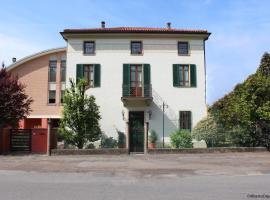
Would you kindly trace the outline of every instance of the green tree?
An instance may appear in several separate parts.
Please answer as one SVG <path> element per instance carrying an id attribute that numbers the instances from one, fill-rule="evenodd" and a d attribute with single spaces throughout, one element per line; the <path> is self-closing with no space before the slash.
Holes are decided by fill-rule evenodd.
<path id="1" fill-rule="evenodd" d="M 64 104 L 63 108 L 62 117 L 60 121 L 60 132 L 64 140 L 69 144 L 74 145 L 81 150 L 87 143 L 96 141 L 100 139 L 101 133 L 99 122 L 101 118 L 98 105 L 96 105 L 94 96 L 88 96 L 85 94 L 86 82 L 85 80 L 81 80 L 77 85 L 73 82 L 75 81 L 70 80 L 71 87 L 65 91 L 64 100 Z"/>
<path id="2" fill-rule="evenodd" d="M 243 83 L 236 85 L 233 91 L 223 97 L 213 104 L 211 110 L 218 121 L 220 123 L 225 127 L 233 131 L 232 137 L 238 145 L 247 146 L 263 146 L 270 147 L 270 53 L 265 53 L 262 57 L 260 65 L 255 74 L 248 77 Z"/>
<path id="3" fill-rule="evenodd" d="M 228 138 L 228 132 L 223 128 L 221 124 L 219 124 L 214 120 L 214 116 L 209 112 L 207 116 L 196 124 L 192 131 L 192 137 L 197 140 L 204 140 L 206 143 L 208 147 L 219 146 L 225 146 Z"/>

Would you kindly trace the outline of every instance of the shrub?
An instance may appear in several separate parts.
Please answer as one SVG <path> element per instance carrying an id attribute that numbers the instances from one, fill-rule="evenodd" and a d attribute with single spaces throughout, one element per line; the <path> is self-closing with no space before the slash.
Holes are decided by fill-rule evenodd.
<path id="1" fill-rule="evenodd" d="M 170 135 L 170 137 L 172 146 L 175 148 L 192 148 L 192 141 L 191 134 L 189 130 L 179 130 L 174 132 Z"/>
<path id="2" fill-rule="evenodd" d="M 150 143 L 155 144 L 157 142 L 158 138 L 158 136 L 155 130 L 151 130 L 150 134 L 148 138 Z"/>
<path id="3" fill-rule="evenodd" d="M 95 145 L 92 143 L 88 143 L 90 144 L 86 145 L 85 149 L 95 149 Z"/>
<path id="4" fill-rule="evenodd" d="M 117 129 L 116 130 L 118 134 L 118 148 L 125 148 L 126 142 L 126 138 L 124 132 L 122 132 Z"/>
<path id="5" fill-rule="evenodd" d="M 113 137 L 109 137 L 104 134 L 102 134 L 101 139 L 101 145 L 100 143 L 101 148 L 116 148 L 117 146 L 117 139 L 116 141 Z"/>
<path id="6" fill-rule="evenodd" d="M 225 146 L 226 143 L 229 135 L 228 131 L 225 130 L 221 125 L 216 122 L 211 112 L 209 112 L 206 118 L 203 119 L 196 124 L 192 131 L 192 138 L 193 138 L 199 141 L 203 139 L 206 143 L 208 147 L 216 147 Z"/>

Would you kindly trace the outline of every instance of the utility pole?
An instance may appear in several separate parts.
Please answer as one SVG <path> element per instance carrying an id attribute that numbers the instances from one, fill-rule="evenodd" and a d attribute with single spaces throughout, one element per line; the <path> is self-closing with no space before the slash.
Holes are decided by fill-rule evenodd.
<path id="1" fill-rule="evenodd" d="M 163 100 L 162 108 L 163 116 L 162 122 L 163 132 L 163 149 L 165 147 L 165 143 L 164 139 L 165 135 L 165 118 L 164 120 L 165 114 L 165 108 L 168 108 L 168 104 L 167 106 Z"/>

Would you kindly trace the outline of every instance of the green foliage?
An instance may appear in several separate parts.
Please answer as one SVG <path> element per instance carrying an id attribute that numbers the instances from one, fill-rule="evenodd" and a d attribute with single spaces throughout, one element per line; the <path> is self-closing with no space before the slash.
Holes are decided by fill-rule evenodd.
<path id="1" fill-rule="evenodd" d="M 102 134 L 101 138 L 101 142 L 100 147 L 103 148 L 116 148 L 118 144 L 117 140 L 116 140 L 112 137 L 108 137 L 107 135 L 103 134 Z"/>
<path id="2" fill-rule="evenodd" d="M 225 146 L 227 142 L 228 136 L 229 138 L 229 133 L 219 124 L 215 121 L 213 115 L 210 113 L 208 113 L 208 116 L 197 123 L 197 125 L 193 128 L 192 133 L 192 137 L 199 141 L 203 139 L 206 143 L 208 147 L 214 147 Z"/>
<path id="3" fill-rule="evenodd" d="M 191 134 L 189 130 L 179 130 L 181 131 L 176 131 L 171 134 L 170 137 L 171 143 L 174 148 L 191 148 L 193 147 L 192 142 Z"/>
<path id="4" fill-rule="evenodd" d="M 124 148 L 126 145 L 126 140 L 125 133 L 120 131 L 121 130 L 116 129 L 118 136 L 118 148 Z"/>
<path id="5" fill-rule="evenodd" d="M 239 84 L 235 87 L 233 91 L 226 95 L 222 98 L 215 102 L 211 108 L 212 112 L 218 121 L 218 123 L 222 124 L 226 129 L 232 130 L 231 136 L 233 140 L 237 145 L 244 146 L 263 146 L 270 147 L 270 75 L 270 53 L 265 53 L 261 59 L 261 63 L 256 73 L 248 77 L 243 83 Z"/>
<path id="6" fill-rule="evenodd" d="M 95 145 L 92 143 L 90 143 L 86 145 L 85 149 L 95 149 Z"/>
<path id="7" fill-rule="evenodd" d="M 148 138 L 150 143 L 155 144 L 156 144 L 157 140 L 158 140 L 158 136 L 155 130 L 151 130 L 149 137 L 150 138 Z"/>
<path id="8" fill-rule="evenodd" d="M 96 141 L 100 139 L 101 132 L 99 124 L 99 121 L 101 118 L 99 111 L 99 107 L 96 105 L 94 96 L 87 96 L 85 93 L 85 88 L 87 84 L 86 81 L 82 80 L 76 85 L 75 85 L 74 81 L 70 80 L 71 87 L 65 91 L 64 100 L 64 105 L 62 115 L 60 122 L 60 132 L 63 138 L 67 144 L 73 145 L 80 149 L 82 149 L 87 143 Z"/>

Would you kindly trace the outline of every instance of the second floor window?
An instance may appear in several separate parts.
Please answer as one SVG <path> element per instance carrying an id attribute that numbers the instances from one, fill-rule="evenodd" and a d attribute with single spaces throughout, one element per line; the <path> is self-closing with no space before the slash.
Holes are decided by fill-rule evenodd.
<path id="1" fill-rule="evenodd" d="M 178 42 L 178 55 L 188 55 L 189 53 L 189 43 L 187 42 Z"/>
<path id="2" fill-rule="evenodd" d="M 49 82 L 56 82 L 56 73 L 57 65 L 57 61 L 50 61 L 49 66 Z"/>
<path id="3" fill-rule="evenodd" d="M 94 85 L 94 65 L 83 65 L 83 76 L 84 78 L 87 82 L 88 86 L 93 87 Z"/>
<path id="4" fill-rule="evenodd" d="M 65 82 L 66 80 L 66 62 L 67 61 L 63 60 L 61 62 L 61 82 Z"/>
<path id="5" fill-rule="evenodd" d="M 189 65 L 179 65 L 179 76 L 180 86 L 190 86 L 189 70 Z"/>
<path id="6" fill-rule="evenodd" d="M 142 41 L 132 41 L 131 44 L 131 54 L 134 55 L 138 55 L 142 54 L 142 48 L 143 50 L 142 45 Z"/>
<path id="7" fill-rule="evenodd" d="M 89 54 L 87 55 L 91 54 L 89 55 L 94 54 L 95 54 L 95 42 L 93 41 L 84 41 L 83 46 L 84 55 L 85 54 Z"/>

